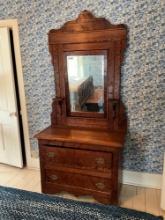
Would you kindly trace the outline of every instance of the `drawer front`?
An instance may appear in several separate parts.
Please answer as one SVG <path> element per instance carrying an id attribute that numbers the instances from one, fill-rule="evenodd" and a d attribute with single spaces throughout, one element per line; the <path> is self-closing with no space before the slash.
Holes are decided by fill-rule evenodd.
<path id="1" fill-rule="evenodd" d="M 112 165 L 112 153 L 103 152 L 91 151 L 77 150 L 75 154 L 75 163 L 77 167 L 80 167 L 85 169 L 89 168 L 90 169 L 96 170 L 103 171 L 103 172 L 111 169 Z"/>
<path id="2" fill-rule="evenodd" d="M 67 151 L 65 148 L 54 147 L 50 147 L 44 146 L 43 147 L 39 149 L 41 149 L 41 154 L 40 154 L 42 158 L 43 159 L 46 166 L 56 166 L 57 164 L 62 166 L 73 167 L 74 165 L 74 160 L 73 162 L 74 155 L 73 150 L 68 149 Z"/>
<path id="3" fill-rule="evenodd" d="M 101 178 L 92 176 L 84 175 L 76 173 L 72 173 L 53 170 L 45 170 L 46 181 L 47 183 L 51 183 L 68 186 L 80 187 L 86 189 L 94 190 L 95 191 L 110 192 L 111 190 L 111 179 L 105 178 Z"/>
<path id="4" fill-rule="evenodd" d="M 69 167 L 84 169 L 91 169 L 95 170 L 104 171 L 103 172 L 111 169 L 112 165 L 112 153 L 106 152 L 90 151 L 74 149 L 54 147 L 43 146 L 39 149 L 41 149 L 41 156 L 47 166 L 53 166 L 58 164 L 59 165 Z"/>

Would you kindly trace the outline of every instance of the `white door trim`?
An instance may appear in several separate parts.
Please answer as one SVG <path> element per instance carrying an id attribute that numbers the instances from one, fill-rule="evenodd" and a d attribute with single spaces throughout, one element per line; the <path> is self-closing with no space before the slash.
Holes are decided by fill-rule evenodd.
<path id="1" fill-rule="evenodd" d="M 38 159 L 32 158 L 31 155 L 30 145 L 29 134 L 28 119 L 27 115 L 26 102 L 24 84 L 23 75 L 22 66 L 20 49 L 19 34 L 19 30 L 18 23 L 17 19 L 10 19 L 8 20 L 0 20 L 0 27 L 7 27 L 12 29 L 14 45 L 15 54 L 16 60 L 17 76 L 18 82 L 18 86 L 20 102 L 22 118 L 23 127 L 24 133 L 25 151 L 26 154 L 27 166 L 32 167 L 37 167 L 38 165 Z"/>
<path id="2" fill-rule="evenodd" d="M 12 61 L 13 61 L 10 34 L 10 28 L 6 27 L 0 27 L 0 67 L 1 65 L 0 72 L 0 114 L 1 132 L 0 139 L 2 139 L 1 143 L 0 152 L 0 162 L 2 163 L 21 168 L 23 167 L 23 160 L 20 131 L 19 118 L 17 115 L 19 110 L 17 104 L 16 90 L 16 86 L 14 80 L 14 70 Z"/>

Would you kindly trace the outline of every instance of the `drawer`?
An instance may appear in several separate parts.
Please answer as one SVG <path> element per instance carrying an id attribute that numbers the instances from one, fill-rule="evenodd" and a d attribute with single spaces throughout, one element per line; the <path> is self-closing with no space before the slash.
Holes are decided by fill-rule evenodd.
<path id="1" fill-rule="evenodd" d="M 52 183 L 65 186 L 77 187 L 81 188 L 95 191 L 110 192 L 111 190 L 111 179 L 105 178 L 101 178 L 93 176 L 79 174 L 77 173 L 73 173 L 60 171 L 52 170 L 45 170 L 45 175 L 47 184 L 48 183 Z"/>
<path id="2" fill-rule="evenodd" d="M 110 169 L 111 169 L 112 165 L 112 153 L 108 152 L 80 150 L 76 149 L 66 148 L 53 147 L 43 146 L 41 147 L 40 148 L 41 152 L 40 154 L 46 166 L 56 166 L 56 165 L 76 168 L 83 169 L 90 169 L 97 170 L 105 172 Z"/>
<path id="3" fill-rule="evenodd" d="M 43 146 L 41 147 L 40 148 L 40 154 L 41 158 L 46 166 L 55 166 L 57 165 L 62 166 L 73 167 L 74 165 L 74 160 L 73 162 L 74 155 L 74 151 L 69 149 L 64 148 L 54 147 Z"/>
<path id="4" fill-rule="evenodd" d="M 91 151 L 80 150 L 76 150 L 75 155 L 75 163 L 77 167 L 80 167 L 86 169 L 91 169 L 100 171 L 104 171 L 103 172 L 111 169 L 112 167 L 112 153 L 103 152 Z"/>

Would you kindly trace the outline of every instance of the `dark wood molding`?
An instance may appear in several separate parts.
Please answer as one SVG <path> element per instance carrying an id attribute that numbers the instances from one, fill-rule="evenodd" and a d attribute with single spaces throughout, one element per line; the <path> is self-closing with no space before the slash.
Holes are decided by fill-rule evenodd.
<path id="1" fill-rule="evenodd" d="M 121 40 L 125 40 L 127 30 L 125 25 L 122 24 L 116 25 L 111 24 L 109 21 L 104 18 L 98 18 L 92 15 L 91 12 L 85 10 L 85 11 L 81 12 L 77 19 L 75 20 L 66 22 L 62 27 L 58 29 L 54 29 L 50 30 L 48 34 L 49 38 L 49 45 L 54 44 L 65 44 L 74 42 L 75 43 L 81 43 L 86 42 L 86 43 L 102 41 L 108 41 L 108 37 L 110 41 L 114 40 L 116 41 Z"/>

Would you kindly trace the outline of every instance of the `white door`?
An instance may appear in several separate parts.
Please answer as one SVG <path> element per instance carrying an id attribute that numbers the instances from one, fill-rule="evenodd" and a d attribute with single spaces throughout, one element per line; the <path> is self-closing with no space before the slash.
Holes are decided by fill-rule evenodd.
<path id="1" fill-rule="evenodd" d="M 5 27 L 1 27 L 0 30 L 0 163 L 3 163 L 19 167 L 23 167 L 23 162 L 22 155 L 20 135 L 19 126 L 17 105 L 14 79 L 12 62 L 12 58 L 10 40 L 9 29 Z"/>

